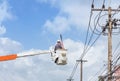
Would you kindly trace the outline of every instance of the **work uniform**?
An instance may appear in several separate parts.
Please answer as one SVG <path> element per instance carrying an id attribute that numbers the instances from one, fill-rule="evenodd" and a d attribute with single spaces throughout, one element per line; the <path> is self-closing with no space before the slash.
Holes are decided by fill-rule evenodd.
<path id="1" fill-rule="evenodd" d="M 57 41 L 57 45 L 56 43 L 54 50 L 56 53 L 56 50 L 60 49 L 64 49 L 63 48 L 61 41 Z"/>

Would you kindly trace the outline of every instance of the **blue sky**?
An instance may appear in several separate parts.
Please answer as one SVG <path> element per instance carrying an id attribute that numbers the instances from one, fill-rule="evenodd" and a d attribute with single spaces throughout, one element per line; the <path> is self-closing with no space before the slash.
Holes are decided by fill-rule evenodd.
<path id="1" fill-rule="evenodd" d="M 54 45 L 59 38 L 60 33 L 61 34 L 63 35 L 64 43 L 65 46 L 68 50 L 68 64 L 65 66 L 58 66 L 54 64 L 51 60 L 50 55 L 43 55 L 23 58 L 11 61 L 3 62 L 0 63 L 0 73 L 1 71 L 0 77 L 0 81 L 43 81 L 41 80 L 48 81 L 66 81 L 72 71 L 74 65 L 76 61 L 81 54 L 82 53 L 85 40 L 86 32 L 88 24 L 90 12 L 90 8 L 92 1 L 92 0 L 87 1 L 85 0 L 32 0 L 0 0 L 0 53 L 1 55 L 5 55 L 13 53 L 18 53 L 24 51 L 28 51 L 32 49 L 49 50 L 50 47 Z M 87 77 L 83 80 L 88 80 L 95 75 L 96 72 L 105 64 L 106 64 L 107 58 L 107 40 L 105 43 L 105 41 L 107 37 L 101 37 L 101 39 L 94 45 L 86 56 L 85 59 L 89 60 L 88 61 L 84 66 L 85 71 L 84 74 Z M 106 2 L 106 6 L 107 8 L 109 4 L 110 5 L 114 8 L 118 7 L 119 0 L 115 1 L 111 0 L 111 4 L 108 0 Z M 73 80 L 77 81 L 79 80 L 79 68 L 78 68 Z M 103 1 L 95 1 L 95 6 L 97 7 L 101 7 L 102 2 Z M 117 45 L 118 40 L 113 40 L 114 45 Z"/>
<path id="2" fill-rule="evenodd" d="M 73 26 L 74 30 L 71 30 L 71 27 L 68 22 L 67 21 L 68 18 L 64 16 L 70 13 L 63 11 L 61 13 L 60 8 L 61 7 L 52 4 L 51 1 L 44 3 L 46 2 L 36 1 L 30 0 L 29 2 L 27 1 L 21 0 L 20 2 L 16 1 L 12 1 L 8 0 L 7 2 L 6 0 L 6 4 L 8 4 L 8 10 L 12 17 L 10 21 L 9 19 L 9 22 L 5 21 L 1 24 L 5 25 L 6 29 L 7 32 L 3 35 L 9 37 L 12 39 L 19 41 L 24 47 L 24 49 L 36 48 L 41 49 L 48 49 L 48 47 L 52 44 L 59 38 L 59 34 L 62 33 L 63 33 L 64 37 L 68 38 L 68 36 L 72 38 L 74 37 L 73 34 L 75 35 L 77 35 L 74 33 L 78 32 L 79 33 L 79 31 L 76 31 L 81 29 L 76 29 L 76 27 L 74 27 Z M 46 21 L 50 21 L 56 23 L 54 26 L 53 28 L 47 27 L 47 29 L 43 26 L 48 22 Z M 62 20 L 64 20 L 67 24 L 64 26 L 60 25 L 61 24 L 63 23 L 64 24 Z M 60 23 L 57 23 L 57 19 L 61 20 Z M 65 26 L 70 26 L 70 27 L 65 28 Z M 80 39 L 76 38 L 74 39 L 78 40 Z M 71 15 L 73 14 L 74 16 L 74 13 L 70 14 Z M 79 36 L 81 35 L 79 34 L 77 34 Z M 59 30 L 56 29 L 59 28 Z M 68 35 L 71 34 L 71 36 Z M 65 33 L 67 34 L 64 34 Z"/>

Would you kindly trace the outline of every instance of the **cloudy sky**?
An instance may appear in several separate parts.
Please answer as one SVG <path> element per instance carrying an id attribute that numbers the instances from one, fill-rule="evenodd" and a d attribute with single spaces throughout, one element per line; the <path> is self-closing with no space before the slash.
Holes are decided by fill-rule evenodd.
<path id="1" fill-rule="evenodd" d="M 24 51 L 28 51 L 32 49 L 47 50 L 52 46 L 55 45 L 56 40 L 60 39 L 59 38 L 60 33 L 61 34 L 63 35 L 64 43 L 65 46 L 68 50 L 67 59 L 68 57 L 68 64 L 64 66 L 57 66 L 51 59 L 50 55 L 43 55 L 18 59 L 11 61 L 1 62 L 0 65 L 0 81 L 54 81 L 66 81 L 69 77 L 72 71 L 77 59 L 80 57 L 83 51 L 86 35 L 89 19 L 91 7 L 92 0 L 19 0 L 21 1 L 15 0 L 0 0 L 0 55 L 6 55 L 14 53 L 18 53 Z M 92 80 L 96 80 L 97 76 L 94 79 L 93 77 L 101 68 L 106 67 L 107 63 L 107 37 L 102 35 L 96 43 L 94 44 L 84 58 L 89 61 L 88 62 L 84 64 L 84 80 L 90 81 Z M 105 7 L 111 6 L 114 8 L 118 7 L 119 0 L 116 0 L 116 2 L 112 0 L 106 0 L 105 5 L 107 6 Z M 73 81 L 78 81 L 79 79 L 79 65 L 73 78 L 75 80 Z M 95 2 L 94 1 L 95 7 L 100 8 L 102 5 L 103 1 L 101 0 L 100 2 L 96 1 Z M 104 24 L 103 21 L 106 22 L 106 18 L 101 18 L 101 22 L 98 22 L 102 25 Z M 115 46 L 114 47 L 117 45 L 119 41 L 115 39 L 113 42 Z M 93 39 L 92 43 L 97 36 L 96 34 L 93 38 Z M 91 25 L 93 24 L 94 20 L 91 20 Z M 118 35 L 116 38 L 119 39 Z M 95 15 L 99 13 L 94 13 Z"/>

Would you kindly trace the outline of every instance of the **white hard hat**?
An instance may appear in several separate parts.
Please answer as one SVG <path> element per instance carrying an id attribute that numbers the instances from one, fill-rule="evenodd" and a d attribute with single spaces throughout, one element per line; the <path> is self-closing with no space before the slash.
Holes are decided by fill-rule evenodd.
<path id="1" fill-rule="evenodd" d="M 60 42 L 60 40 L 57 40 L 57 42 Z"/>

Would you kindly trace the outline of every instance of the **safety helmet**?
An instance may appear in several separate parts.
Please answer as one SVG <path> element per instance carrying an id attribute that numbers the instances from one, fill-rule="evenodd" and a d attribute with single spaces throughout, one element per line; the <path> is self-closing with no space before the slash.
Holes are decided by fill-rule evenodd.
<path id="1" fill-rule="evenodd" d="M 60 40 L 57 40 L 57 43 L 60 43 Z"/>

